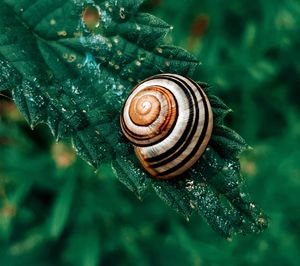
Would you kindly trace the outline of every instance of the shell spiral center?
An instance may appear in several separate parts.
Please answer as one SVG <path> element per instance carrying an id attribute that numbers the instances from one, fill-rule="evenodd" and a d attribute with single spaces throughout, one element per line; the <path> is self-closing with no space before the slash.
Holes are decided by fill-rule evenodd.
<path id="1" fill-rule="evenodd" d="M 165 138 L 173 127 L 177 116 L 176 101 L 173 94 L 167 89 L 156 84 L 155 86 L 148 86 L 144 88 L 138 88 L 132 92 L 132 93 L 128 98 L 125 105 L 121 122 L 122 129 L 126 137 L 136 146 L 148 146 L 158 142 Z"/>
<path id="2" fill-rule="evenodd" d="M 160 111 L 160 102 L 154 95 L 148 94 L 144 95 L 137 95 L 132 101 L 131 106 L 130 104 L 129 114 L 132 121 L 137 125 L 141 126 L 145 126 L 149 125 L 155 121 L 159 115 Z M 139 93 L 142 94 L 143 92 Z"/>

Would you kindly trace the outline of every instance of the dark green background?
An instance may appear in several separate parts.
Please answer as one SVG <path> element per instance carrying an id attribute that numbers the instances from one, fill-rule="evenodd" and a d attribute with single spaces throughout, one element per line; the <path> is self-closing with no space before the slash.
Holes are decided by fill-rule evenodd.
<path id="1" fill-rule="evenodd" d="M 261 235 L 237 236 L 230 240 L 221 239 L 200 217 L 194 217 L 188 222 L 168 208 L 152 193 L 142 203 L 113 177 L 107 165 L 95 175 L 93 168 L 78 159 L 73 163 L 73 153 L 65 146 L 55 144 L 47 128 L 41 125 L 33 132 L 20 117 L 11 102 L 3 97 L 0 98 L 0 200 L 0 265 L 95 265 L 99 264 L 106 265 L 300 265 L 300 207 L 299 203 L 300 175 L 300 102 L 299 98 L 300 66 L 300 2 L 296 0 L 258 0 L 254 1 L 238 0 L 227 1 L 205 0 L 174 1 L 170 0 L 151 0 L 142 7 L 144 11 L 151 12 L 174 26 L 174 30 L 167 40 L 187 49 L 197 56 L 202 63 L 199 79 L 212 84 L 214 93 L 223 99 L 234 111 L 226 120 L 254 149 L 242 155 L 241 160 L 244 177 L 254 200 L 262 207 L 270 218 L 269 228 Z M 68 168 L 56 164 L 60 156 L 67 159 Z"/>

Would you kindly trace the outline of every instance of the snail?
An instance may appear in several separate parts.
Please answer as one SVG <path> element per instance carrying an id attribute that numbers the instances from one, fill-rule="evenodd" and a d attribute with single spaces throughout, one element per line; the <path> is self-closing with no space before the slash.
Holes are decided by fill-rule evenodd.
<path id="1" fill-rule="evenodd" d="M 176 74 L 160 74 L 149 78 L 141 82 L 135 87 L 127 98 L 123 107 L 120 119 L 121 129 L 126 139 L 133 144 L 135 152 L 139 160 L 145 169 L 151 176 L 161 179 L 168 179 L 176 177 L 180 175 L 190 168 L 201 156 L 205 150 L 211 136 L 213 125 L 213 115 L 211 107 L 207 97 L 204 92 L 198 84 L 190 79 Z"/>

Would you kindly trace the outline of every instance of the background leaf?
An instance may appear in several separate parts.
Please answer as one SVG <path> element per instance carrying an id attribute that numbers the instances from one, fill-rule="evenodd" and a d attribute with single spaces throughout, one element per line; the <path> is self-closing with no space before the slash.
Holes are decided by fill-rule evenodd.
<path id="1" fill-rule="evenodd" d="M 73 197 L 75 182 L 76 181 L 74 178 L 70 178 L 70 180 L 63 185 L 59 192 L 53 206 L 51 217 L 49 220 L 49 231 L 50 235 L 54 237 L 54 238 L 60 235 L 64 229 L 68 218 L 71 207 Z M 67 175 L 74 176 L 72 172 L 67 174 Z"/>

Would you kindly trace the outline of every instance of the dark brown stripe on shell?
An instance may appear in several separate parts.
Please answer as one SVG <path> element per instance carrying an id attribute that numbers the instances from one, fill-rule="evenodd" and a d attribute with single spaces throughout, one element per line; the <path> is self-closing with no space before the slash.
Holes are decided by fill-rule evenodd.
<path id="1" fill-rule="evenodd" d="M 209 114 L 208 105 L 205 99 L 206 99 L 204 94 L 202 91 L 201 87 L 197 84 L 197 88 L 199 89 L 200 93 L 204 100 L 203 103 L 204 103 L 205 117 L 203 129 L 201 133 L 200 137 L 197 142 L 191 153 L 181 162 L 177 165 L 172 168 L 160 173 L 158 173 L 158 177 L 161 176 L 166 176 L 171 174 L 175 172 L 179 169 L 184 167 L 184 165 L 188 163 L 194 156 L 196 154 L 200 147 L 204 139 L 207 132 L 209 119 Z"/>
<path id="2" fill-rule="evenodd" d="M 168 163 L 173 160 L 168 160 L 171 155 L 177 154 L 177 150 L 186 142 L 186 140 L 190 134 L 190 126 L 189 126 L 192 122 L 194 126 L 194 116 L 195 112 L 190 112 L 190 115 L 188 120 L 187 125 L 182 135 L 176 143 L 166 151 L 159 155 L 154 157 L 144 159 L 148 162 L 155 168 L 163 165 Z M 184 94 L 185 94 L 189 104 L 189 110 L 194 109 L 194 107 L 191 94 L 189 89 L 188 86 L 184 86 L 186 90 L 183 90 Z M 162 75 L 163 78 L 173 81 L 175 83 L 180 87 L 182 87 L 182 82 L 179 78 L 170 76 Z M 160 164 L 160 161 L 162 161 L 165 163 Z"/>

